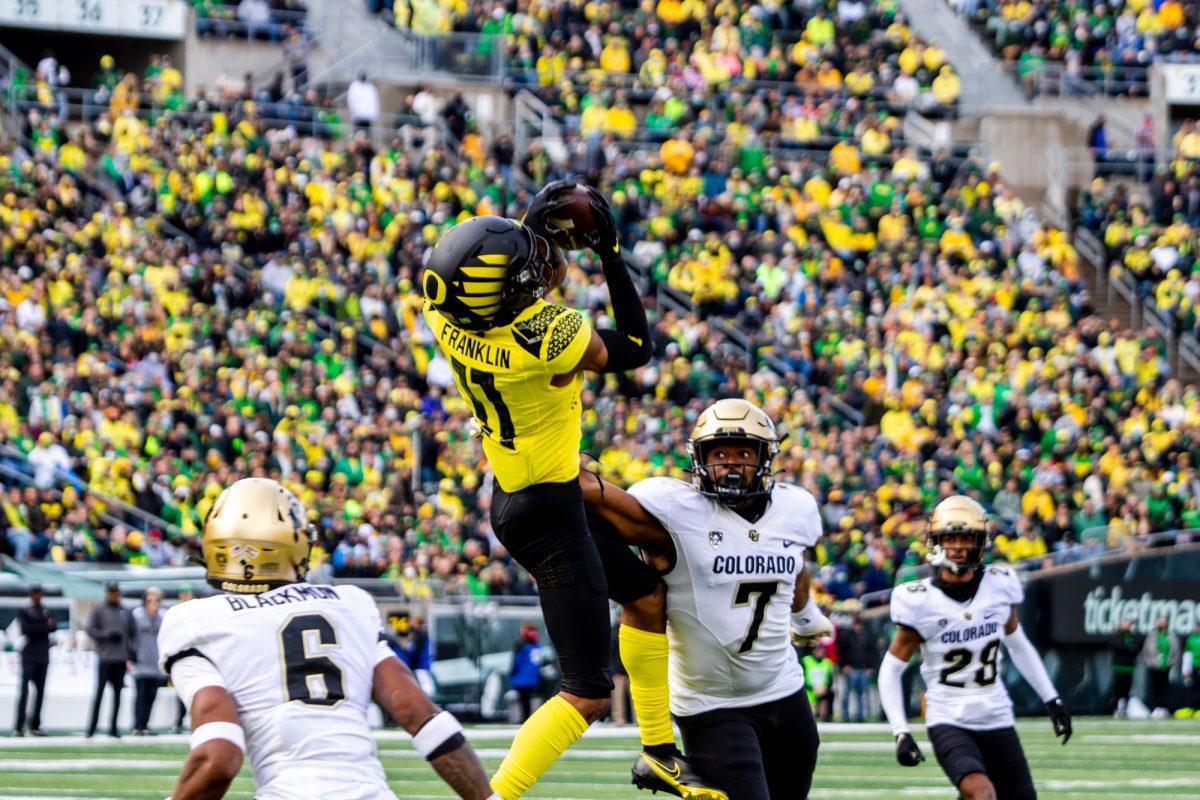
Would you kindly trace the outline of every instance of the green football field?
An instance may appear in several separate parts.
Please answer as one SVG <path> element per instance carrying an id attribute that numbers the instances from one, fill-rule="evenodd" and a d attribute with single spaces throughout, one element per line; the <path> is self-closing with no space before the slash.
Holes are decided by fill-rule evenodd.
<path id="1" fill-rule="evenodd" d="M 1117 721 L 1102 719 L 1077 720 L 1075 738 L 1064 748 L 1053 737 L 1045 719 L 1020 722 L 1019 729 L 1042 798 L 1200 798 L 1200 721 Z M 106 798 L 162 800 L 169 793 L 187 749 L 182 736 L 114 740 L 100 739 L 90 742 L 74 736 L 39 739 L 0 739 L 0 800 L 43 798 Z M 885 726 L 833 724 L 822 727 L 822 745 L 812 798 L 951 798 L 955 796 L 933 760 L 922 730 L 916 732 L 930 760 L 915 769 L 897 767 Z M 598 726 L 540 781 L 529 797 L 580 800 L 650 797 L 629 786 L 629 767 L 638 744 L 632 730 Z M 380 733 L 380 755 L 397 796 L 411 799 L 452 797 L 425 763 L 412 751 L 404 734 Z M 473 727 L 470 736 L 489 769 L 497 766 L 514 731 L 513 727 Z M 228 796 L 247 800 L 253 796 L 248 767 Z"/>

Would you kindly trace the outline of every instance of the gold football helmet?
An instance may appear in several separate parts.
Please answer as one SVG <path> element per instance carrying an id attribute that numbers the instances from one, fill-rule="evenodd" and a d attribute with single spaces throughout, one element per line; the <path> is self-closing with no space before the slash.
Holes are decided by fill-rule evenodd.
<path id="1" fill-rule="evenodd" d="M 311 536 L 305 511 L 299 500 L 279 482 L 263 478 L 245 478 L 224 489 L 216 499 L 205 521 L 202 544 L 208 583 L 221 591 L 239 593 L 259 593 L 304 579 L 307 572 Z"/>
<path id="2" fill-rule="evenodd" d="M 704 410 L 699 417 L 687 444 L 687 451 L 692 460 L 692 482 L 697 491 L 723 502 L 738 504 L 752 498 L 770 493 L 774 483 L 772 468 L 773 459 L 779 452 L 779 438 L 770 417 L 756 406 L 744 400 L 731 398 L 717 401 Z M 707 452 L 713 445 L 732 442 L 749 442 L 758 452 L 754 476 L 747 482 L 742 470 L 728 470 L 720 482 L 710 474 Z"/>
<path id="3" fill-rule="evenodd" d="M 956 574 L 962 574 L 981 567 L 987 540 L 988 515 L 983 507 L 972 498 L 962 495 L 954 495 L 940 502 L 931 513 L 927 532 L 928 560 L 935 568 L 945 568 Z M 942 539 L 948 535 L 974 535 L 976 544 L 968 552 L 967 560 L 963 563 L 954 562 L 949 559 L 942 545 Z"/>

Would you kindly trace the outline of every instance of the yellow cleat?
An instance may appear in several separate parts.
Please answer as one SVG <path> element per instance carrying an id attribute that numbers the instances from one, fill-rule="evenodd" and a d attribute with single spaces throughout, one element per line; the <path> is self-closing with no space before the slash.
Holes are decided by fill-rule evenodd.
<path id="1" fill-rule="evenodd" d="M 1192 708 L 1180 708 L 1174 712 L 1175 718 L 1183 720 L 1191 719 L 1197 714 Z"/>
<path id="2" fill-rule="evenodd" d="M 724 792 L 707 786 L 689 762 L 683 756 L 672 756 L 661 759 L 642 752 L 632 769 L 632 782 L 638 789 L 648 789 L 656 793 L 660 791 L 688 800 L 729 800 Z"/>

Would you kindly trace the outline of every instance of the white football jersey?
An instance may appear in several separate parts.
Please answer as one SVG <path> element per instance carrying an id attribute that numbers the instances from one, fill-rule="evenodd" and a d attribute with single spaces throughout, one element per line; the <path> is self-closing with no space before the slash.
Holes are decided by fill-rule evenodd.
<path id="1" fill-rule="evenodd" d="M 804 675 L 790 638 L 791 609 L 797 577 L 805 567 L 805 549 L 815 545 L 823 532 L 817 504 L 811 493 L 794 485 L 776 484 L 763 517 L 752 523 L 679 480 L 655 477 L 634 484 L 629 491 L 667 529 L 674 543 L 678 560 L 663 577 L 667 587 L 668 632 L 670 652 L 670 708 L 675 715 L 687 716 L 718 708 L 753 706 L 788 696 L 804 688 Z"/>
<path id="2" fill-rule="evenodd" d="M 932 578 L 902 584 L 893 591 L 890 605 L 891 621 L 915 630 L 921 637 L 922 675 L 926 685 L 926 725 L 946 724 L 974 730 L 990 730 L 1015 725 L 1012 704 L 1001 676 L 1003 635 L 1012 607 L 1023 601 L 1023 590 L 1016 574 L 1006 567 L 988 566 L 973 598 L 966 602 L 957 602 L 933 585 Z"/>
<path id="3" fill-rule="evenodd" d="M 158 639 L 161 663 L 167 673 L 176 661 L 197 655 L 212 663 L 237 706 L 259 798 L 287 796 L 352 800 L 392 796 L 376 754 L 376 745 L 367 723 L 375 665 L 392 654 L 380 637 L 381 621 L 377 605 L 366 592 L 355 586 L 317 586 L 299 582 L 257 595 L 225 594 L 193 600 L 168 609 Z M 195 693 L 180 686 L 183 696 Z"/>

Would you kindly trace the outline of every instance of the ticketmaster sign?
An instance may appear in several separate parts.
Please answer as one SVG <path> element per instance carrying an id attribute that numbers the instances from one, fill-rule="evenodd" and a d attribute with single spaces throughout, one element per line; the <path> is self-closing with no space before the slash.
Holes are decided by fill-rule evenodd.
<path id="1" fill-rule="evenodd" d="M 1159 618 L 1166 618 L 1175 634 L 1184 636 L 1200 630 L 1200 550 L 1185 548 L 1175 551 L 1152 550 L 1134 558 L 1055 573 L 1034 574 L 1026 587 L 1032 603 L 1024 612 L 1037 618 L 1036 626 L 1045 645 L 1101 645 L 1116 631 L 1122 621 L 1129 620 L 1140 635 L 1150 632 Z"/>
<path id="2" fill-rule="evenodd" d="M 1159 618 L 1168 618 L 1170 627 L 1177 635 L 1188 635 L 1200 628 L 1200 608 L 1193 598 L 1163 597 L 1165 590 L 1177 595 L 1200 590 L 1194 583 L 1178 587 L 1161 585 L 1138 592 L 1138 586 L 1096 586 L 1084 598 L 1083 630 L 1089 636 L 1110 636 L 1124 619 L 1131 621 L 1137 633 L 1144 634 L 1152 630 Z"/>

